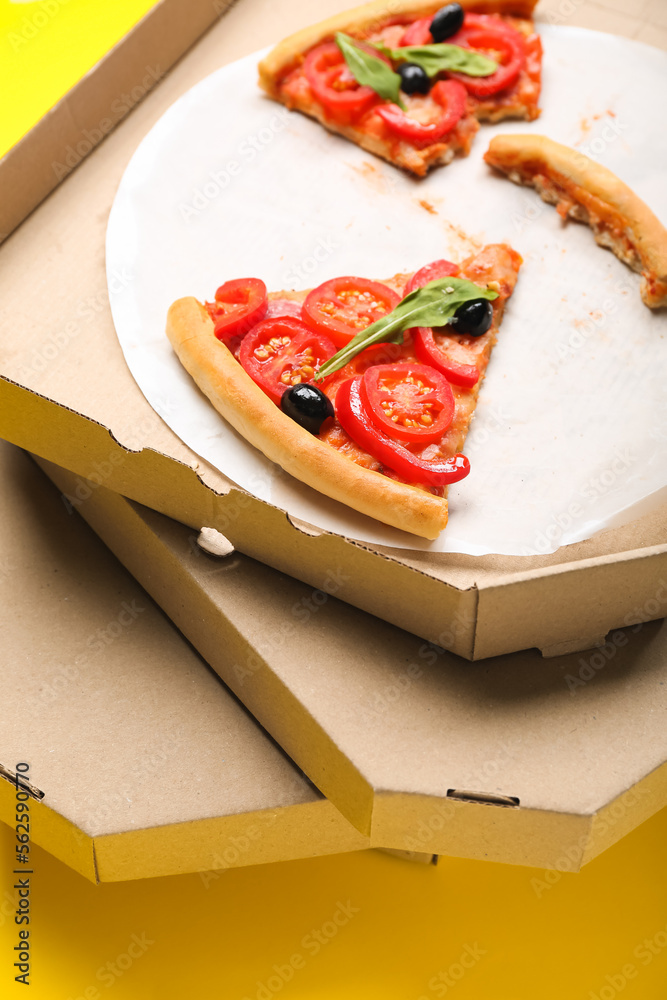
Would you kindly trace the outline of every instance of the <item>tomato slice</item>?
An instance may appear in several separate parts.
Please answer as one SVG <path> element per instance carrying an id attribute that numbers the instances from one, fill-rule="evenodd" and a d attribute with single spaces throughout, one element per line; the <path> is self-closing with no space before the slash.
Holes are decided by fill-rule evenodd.
<path id="1" fill-rule="evenodd" d="M 431 366 L 444 375 L 448 382 L 467 388 L 471 388 L 478 382 L 480 375 L 479 369 L 475 365 L 461 364 L 448 355 L 448 340 L 450 345 L 454 343 L 446 335 L 442 335 L 436 343 L 434 329 L 421 327 L 414 330 L 414 351 L 418 358 L 423 364 Z"/>
<path id="2" fill-rule="evenodd" d="M 429 44 L 433 44 L 433 38 L 430 30 L 430 26 L 433 19 L 433 15 L 419 19 L 415 21 L 407 28 L 398 45 L 402 47 L 409 46 L 421 46 Z"/>
<path id="3" fill-rule="evenodd" d="M 438 329 L 439 339 L 436 343 L 435 332 L 430 328 L 414 328 L 414 351 L 420 361 L 442 373 L 450 383 L 469 388 L 475 385 L 479 379 L 479 369 L 474 365 L 463 365 L 447 355 L 448 337 Z M 432 262 L 416 272 L 406 287 L 405 295 L 417 288 L 423 287 L 430 281 L 450 276 L 455 277 L 461 272 L 456 264 L 443 259 Z"/>
<path id="4" fill-rule="evenodd" d="M 283 393 L 288 387 L 301 382 L 309 382 L 320 365 L 334 355 L 336 347 L 327 337 L 310 329 L 299 318 L 284 316 L 266 320 L 256 326 L 242 341 L 239 353 L 239 361 L 250 376 L 278 406 Z"/>
<path id="5" fill-rule="evenodd" d="M 404 112 L 396 104 L 381 104 L 374 110 L 393 133 L 401 139 L 406 140 L 418 148 L 440 141 L 453 129 L 464 114 L 467 106 L 467 95 L 465 86 L 457 80 L 448 79 L 437 82 L 423 100 L 412 97 L 412 106 L 416 108 L 429 107 L 430 97 L 442 110 L 433 121 L 424 122 Z"/>
<path id="6" fill-rule="evenodd" d="M 377 98 L 376 92 L 369 87 L 360 85 L 350 71 L 339 48 L 335 42 L 328 42 L 314 48 L 306 57 L 304 65 L 304 72 L 313 93 L 319 102 L 330 115 L 336 119 L 348 121 L 362 114 Z"/>
<path id="7" fill-rule="evenodd" d="M 526 50 L 523 36 L 508 24 L 491 15 L 466 14 L 463 26 L 460 31 L 448 39 L 448 43 L 464 47 L 483 51 L 499 62 L 499 68 L 489 77 L 473 77 L 461 72 L 451 72 L 449 77 L 461 82 L 471 96 L 483 99 L 506 89 L 515 83 L 526 62 Z"/>
<path id="8" fill-rule="evenodd" d="M 451 424 L 455 410 L 455 401 L 450 385 L 442 374 L 431 367 L 413 362 L 398 364 L 377 365 L 366 370 L 362 378 L 360 390 L 368 415 L 378 428 L 390 437 L 410 443 L 426 445 L 440 440 Z"/>
<path id="9" fill-rule="evenodd" d="M 385 284 L 358 277 L 346 276 L 327 281 L 311 291 L 303 303 L 302 318 L 311 328 L 326 334 L 340 348 L 348 343 L 352 337 L 394 309 L 400 301 L 400 296 Z"/>
<path id="10" fill-rule="evenodd" d="M 432 262 L 418 270 L 412 277 L 405 288 L 405 294 L 406 296 L 411 292 L 418 288 L 422 288 L 431 281 L 447 277 L 456 277 L 460 272 L 458 265 L 444 259 L 440 259 Z"/>
<path id="11" fill-rule="evenodd" d="M 215 294 L 215 302 L 206 302 L 206 308 L 214 324 L 215 337 L 225 341 L 248 332 L 254 325 L 263 319 L 267 311 L 267 290 L 264 282 L 255 278 L 230 280 L 219 287 Z"/>
<path id="12" fill-rule="evenodd" d="M 470 468 L 468 460 L 464 455 L 458 454 L 451 458 L 429 460 L 417 457 L 405 446 L 390 438 L 378 429 L 368 414 L 361 395 L 362 376 L 357 376 L 341 384 L 336 397 L 336 414 L 342 427 L 352 439 L 385 466 L 399 476 L 406 482 L 423 484 L 433 487 L 438 487 L 461 480 L 468 475 Z"/>

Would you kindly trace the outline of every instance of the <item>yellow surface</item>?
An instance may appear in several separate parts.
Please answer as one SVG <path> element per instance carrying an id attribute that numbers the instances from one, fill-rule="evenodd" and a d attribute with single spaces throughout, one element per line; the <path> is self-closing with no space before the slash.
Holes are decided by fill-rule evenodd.
<path id="1" fill-rule="evenodd" d="M 99 1000 L 109 995 L 116 1000 L 185 1000 L 199 996 L 216 1000 L 271 1000 L 274 995 L 294 1000 L 428 1000 L 445 995 L 464 1000 L 612 1000 L 619 992 L 625 1000 L 664 1000 L 667 995 L 667 810 L 662 811 L 576 875 L 443 858 L 436 869 L 372 852 L 226 871 L 209 881 L 197 874 L 96 887 L 36 847 L 34 851 L 31 993 L 13 982 L 11 964 L 17 929 L 11 921 L 12 830 L 0 824 L 0 998 L 30 997 L 34 1000 Z M 324 944 L 318 944 L 312 932 L 321 933 Z"/>
<path id="2" fill-rule="evenodd" d="M 2 97 L 2 110 L 0 114 L 0 156 L 4 155 L 78 80 L 104 56 L 154 4 L 156 0 L 40 0 L 25 3 L 14 0 L 0 0 L 0 93 Z"/>

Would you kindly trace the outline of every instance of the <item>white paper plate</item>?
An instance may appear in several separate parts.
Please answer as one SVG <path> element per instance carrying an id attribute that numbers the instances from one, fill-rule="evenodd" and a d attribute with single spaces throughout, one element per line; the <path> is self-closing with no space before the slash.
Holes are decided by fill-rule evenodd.
<path id="1" fill-rule="evenodd" d="M 536 131 L 578 148 L 613 169 L 667 222 L 666 54 L 640 44 L 583 29 L 544 27 L 543 113 L 538 122 L 481 126 L 472 154 L 417 181 L 263 96 L 255 84 L 258 53 L 225 67 L 200 82 L 170 108 L 140 144 L 124 174 L 110 216 L 107 235 L 108 282 L 120 273 L 132 278 L 112 285 L 112 316 L 129 367 L 146 398 L 183 441 L 235 483 L 310 524 L 371 543 L 444 552 L 526 554 L 550 551 L 637 516 L 664 499 L 667 464 L 667 320 L 640 304 L 637 278 L 609 253 L 597 248 L 588 227 L 562 221 L 537 195 L 493 174 L 481 159 L 491 137 L 499 132 Z M 509 241 L 525 258 L 515 296 L 510 301 L 465 449 L 472 463 L 471 476 L 450 490 L 450 522 L 438 541 L 427 543 L 358 514 L 302 485 L 271 464 L 223 421 L 180 366 L 163 331 L 168 305 L 182 295 L 210 298 L 218 285 L 233 277 L 258 276 L 272 289 L 311 287 L 342 273 L 378 278 L 416 269 L 435 258 L 466 256 L 472 246 L 463 234 L 479 242 Z"/>

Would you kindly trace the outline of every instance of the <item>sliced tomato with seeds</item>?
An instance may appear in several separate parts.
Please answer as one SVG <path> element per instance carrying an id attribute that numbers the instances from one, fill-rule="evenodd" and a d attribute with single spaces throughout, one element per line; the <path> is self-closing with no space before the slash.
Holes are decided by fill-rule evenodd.
<path id="1" fill-rule="evenodd" d="M 341 121 L 349 121 L 362 114 L 377 100 L 377 93 L 369 87 L 360 85 L 350 71 L 336 42 L 328 42 L 314 48 L 306 57 L 304 65 L 304 72 L 313 94 L 329 115 Z"/>
<path id="2" fill-rule="evenodd" d="M 318 368 L 336 352 L 336 347 L 329 338 L 308 328 L 301 320 L 289 315 L 266 320 L 256 326 L 243 340 L 239 353 L 239 361 L 249 375 L 278 406 L 283 393 L 289 387 L 302 382 L 310 382 Z"/>
<path id="3" fill-rule="evenodd" d="M 492 74 L 486 77 L 473 77 L 461 72 L 451 72 L 449 77 L 461 82 L 471 96 L 481 99 L 492 96 L 512 86 L 516 81 L 526 62 L 526 48 L 523 36 L 509 25 L 493 15 L 466 14 L 463 26 L 457 33 L 448 39 L 448 43 L 482 52 L 498 62 L 498 69 Z"/>
<path id="4" fill-rule="evenodd" d="M 419 148 L 441 141 L 452 131 L 467 110 L 467 95 L 465 86 L 456 79 L 439 80 L 432 88 L 428 95 L 411 95 L 409 106 L 410 113 L 406 113 L 394 104 L 381 104 L 374 111 L 393 134 Z"/>
<path id="5" fill-rule="evenodd" d="M 408 362 L 400 364 L 376 365 L 366 370 L 361 380 L 361 395 L 371 419 L 379 429 L 389 436 L 408 443 L 426 445 L 440 440 L 451 424 L 455 410 L 455 401 L 450 385 L 442 374 L 434 369 L 422 364 Z"/>
<path id="6" fill-rule="evenodd" d="M 327 335 L 340 348 L 348 343 L 354 336 L 391 311 L 399 304 L 400 296 L 385 284 L 358 277 L 346 276 L 327 281 L 311 291 L 303 303 L 302 318 L 311 328 Z"/>
<path id="7" fill-rule="evenodd" d="M 416 289 L 421 288 L 431 281 L 440 279 L 446 277 L 455 277 L 459 275 L 460 269 L 457 265 L 444 259 L 440 259 L 432 262 L 418 270 L 412 277 L 405 288 L 405 296 Z"/>
<path id="8" fill-rule="evenodd" d="M 245 334 L 256 324 L 264 318 L 268 304 L 266 284 L 258 278 L 246 278 L 227 281 L 216 290 L 214 302 L 206 302 L 206 308 L 214 324 L 215 335 L 220 339 L 226 341 L 233 337 Z"/>
<path id="9" fill-rule="evenodd" d="M 336 400 L 336 413 L 339 423 L 351 438 L 384 466 L 409 483 L 423 484 L 433 488 L 456 482 L 468 475 L 470 468 L 468 459 L 460 453 L 450 458 L 423 459 L 411 452 L 404 444 L 392 439 L 378 428 L 370 417 L 361 394 L 362 375 L 344 381 L 339 388 Z"/>

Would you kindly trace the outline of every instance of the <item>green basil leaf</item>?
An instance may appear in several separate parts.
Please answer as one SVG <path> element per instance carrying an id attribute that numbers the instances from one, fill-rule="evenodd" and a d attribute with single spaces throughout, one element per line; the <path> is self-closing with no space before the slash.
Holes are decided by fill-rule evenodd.
<path id="1" fill-rule="evenodd" d="M 482 298 L 492 301 L 499 294 L 465 279 L 448 277 L 432 281 L 408 294 L 392 311 L 356 335 L 317 371 L 313 381 L 319 380 L 337 371 L 363 350 L 378 343 L 403 343 L 403 331 L 416 327 L 440 327 L 448 324 L 459 307 L 466 302 Z"/>
<path id="2" fill-rule="evenodd" d="M 352 74 L 359 84 L 370 87 L 381 97 L 398 105 L 401 109 L 405 110 L 405 106 L 399 95 L 401 80 L 399 74 L 395 72 L 381 59 L 359 47 L 351 37 L 338 31 L 335 36 L 335 40 Z"/>
<path id="3" fill-rule="evenodd" d="M 430 78 L 443 71 L 453 71 L 462 72 L 470 76 L 483 77 L 492 75 L 498 68 L 498 63 L 480 53 L 455 45 L 444 43 L 435 43 L 421 46 L 407 46 L 392 50 L 382 45 L 377 45 L 378 49 L 395 62 L 408 62 L 418 64 Z"/>

